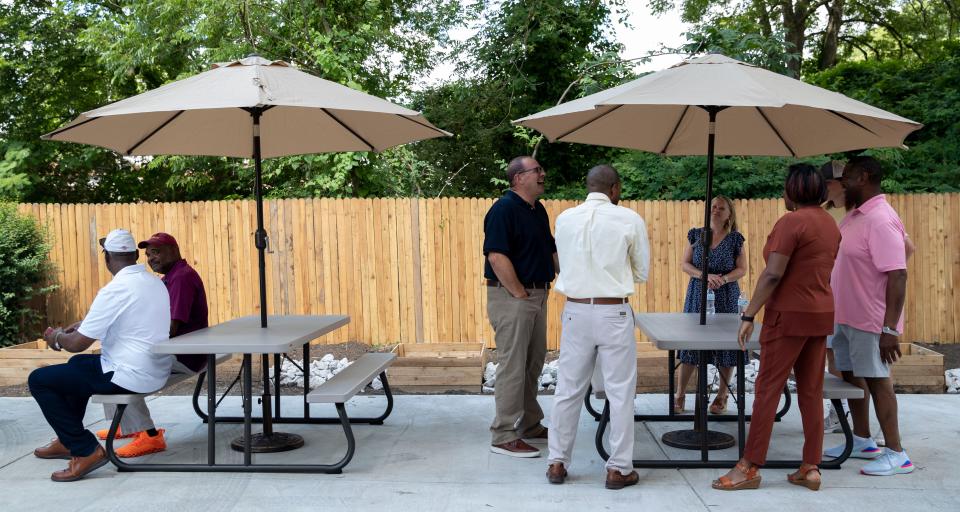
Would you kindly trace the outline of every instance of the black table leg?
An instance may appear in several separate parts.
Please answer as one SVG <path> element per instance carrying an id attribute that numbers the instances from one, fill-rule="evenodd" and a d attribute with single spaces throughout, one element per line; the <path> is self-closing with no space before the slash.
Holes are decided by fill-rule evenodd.
<path id="1" fill-rule="evenodd" d="M 302 365 L 304 382 L 303 389 L 303 416 L 306 420 L 310 418 L 310 405 L 307 399 L 307 397 L 311 389 L 310 384 L 310 343 L 305 343 L 302 350 L 303 358 Z"/>
<path id="2" fill-rule="evenodd" d="M 207 358 L 207 368 L 206 375 L 208 376 L 207 389 L 207 399 L 208 403 L 207 407 L 208 429 L 208 465 L 212 466 L 215 465 L 215 458 L 216 446 L 215 442 L 216 408 L 216 354 L 209 354 Z"/>
<path id="3" fill-rule="evenodd" d="M 247 450 L 258 453 L 269 453 L 292 450 L 304 446 L 303 436 L 273 431 L 273 419 L 271 409 L 271 396 L 268 367 L 270 362 L 268 354 L 262 354 L 261 359 L 261 365 L 263 382 L 262 409 L 262 416 L 263 432 L 255 435 L 235 439 L 231 442 L 231 446 L 234 450 L 247 452 Z M 252 421 L 252 412 L 245 412 L 244 422 Z M 245 364 L 253 365 L 245 359 Z"/>
<path id="4" fill-rule="evenodd" d="M 244 431 L 242 447 L 244 454 L 244 465 L 249 466 L 252 461 L 251 449 L 252 411 L 252 356 L 249 354 L 243 354 L 243 386 Z"/>
<path id="5" fill-rule="evenodd" d="M 661 439 L 664 444 L 673 447 L 692 450 L 701 450 L 701 462 L 709 462 L 709 450 L 717 450 L 732 447 L 735 443 L 734 437 L 728 434 L 709 430 L 707 420 L 707 411 L 709 396 L 706 372 L 707 364 L 706 359 L 709 355 L 710 351 L 698 351 L 699 360 L 697 385 L 696 406 L 694 417 L 694 429 L 673 431 L 665 433 Z M 677 415 L 677 420 L 681 419 L 681 415 Z"/>
<path id="6" fill-rule="evenodd" d="M 747 352 L 742 352 L 738 358 L 737 369 L 737 397 L 738 419 L 738 446 L 739 458 L 743 457 L 745 441 L 745 369 L 747 356 Z"/>
<path id="7" fill-rule="evenodd" d="M 671 416 L 675 415 L 674 406 L 674 399 L 676 392 L 675 374 L 676 372 L 676 352 L 673 350 L 668 350 L 668 410 L 668 415 Z"/>
<path id="8" fill-rule="evenodd" d="M 274 411 L 275 417 L 280 418 L 281 416 L 281 385 L 280 381 L 281 365 L 281 354 L 274 354 L 274 384 L 274 397 L 275 403 Z"/>

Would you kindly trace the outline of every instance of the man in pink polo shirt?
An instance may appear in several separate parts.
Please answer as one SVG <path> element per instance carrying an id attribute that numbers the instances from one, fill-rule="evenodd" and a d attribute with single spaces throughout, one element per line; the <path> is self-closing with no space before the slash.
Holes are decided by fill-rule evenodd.
<path id="1" fill-rule="evenodd" d="M 843 374 L 845 380 L 870 392 L 887 447 L 881 451 L 871 437 L 869 427 L 869 399 L 849 400 L 853 420 L 854 444 L 852 456 L 874 460 L 863 467 L 861 474 L 884 476 L 913 472 L 914 467 L 901 445 L 897 413 L 897 402 L 888 366 L 900 357 L 899 340 L 907 279 L 903 224 L 881 191 L 882 167 L 873 157 L 860 156 L 851 159 L 844 169 L 842 178 L 847 204 L 855 206 L 840 224 L 842 238 L 831 279 L 831 287 L 834 293 L 836 330 L 833 339 L 833 348 L 836 366 Z M 836 457 L 843 452 L 843 445 L 825 451 L 825 456 Z"/>

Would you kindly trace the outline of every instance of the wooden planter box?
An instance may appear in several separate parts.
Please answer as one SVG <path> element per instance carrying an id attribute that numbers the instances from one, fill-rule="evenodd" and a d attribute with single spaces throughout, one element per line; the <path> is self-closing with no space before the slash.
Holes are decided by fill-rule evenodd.
<path id="1" fill-rule="evenodd" d="M 894 386 L 898 392 L 913 393 L 943 393 L 945 386 L 944 363 L 942 354 L 926 348 L 910 343 L 900 343 L 902 358 L 890 367 Z"/>
<path id="2" fill-rule="evenodd" d="M 482 343 L 430 343 L 428 344 L 398 344 L 395 348 L 398 358 L 387 371 L 389 382 L 392 389 L 409 393 L 436 393 L 459 392 L 480 393 L 483 375 L 483 355 L 484 349 Z"/>
<path id="3" fill-rule="evenodd" d="M 636 389 L 637 393 L 665 393 L 668 389 L 668 352 L 657 349 L 649 342 L 639 342 L 637 346 L 637 384 Z"/>
<path id="4" fill-rule="evenodd" d="M 40 340 L 7 347 L 0 348 L 0 386 L 25 384 L 29 375 L 34 369 L 51 365 L 64 363 L 75 354 L 65 351 L 58 352 L 48 348 L 44 340 Z M 84 353 L 99 353 L 100 342 L 95 342 Z"/>

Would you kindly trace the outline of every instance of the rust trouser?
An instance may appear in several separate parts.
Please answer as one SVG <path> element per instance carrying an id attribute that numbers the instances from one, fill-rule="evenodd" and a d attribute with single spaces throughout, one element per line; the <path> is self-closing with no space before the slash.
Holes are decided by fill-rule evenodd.
<path id="1" fill-rule="evenodd" d="M 822 392 L 824 376 L 825 348 L 826 336 L 802 337 L 779 337 L 765 341 L 761 339 L 760 368 L 755 385 L 755 398 L 753 404 L 749 433 L 743 456 L 752 463 L 762 466 L 765 462 L 780 395 L 792 368 L 796 377 L 798 406 L 801 414 L 804 437 L 803 463 L 818 465 L 821 461 L 823 438 L 823 411 Z"/>

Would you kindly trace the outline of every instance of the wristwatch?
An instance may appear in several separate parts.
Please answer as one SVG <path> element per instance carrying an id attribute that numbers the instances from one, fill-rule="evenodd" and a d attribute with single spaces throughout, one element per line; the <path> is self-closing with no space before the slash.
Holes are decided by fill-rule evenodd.
<path id="1" fill-rule="evenodd" d="M 896 337 L 900 337 L 901 333 L 894 329 L 886 326 L 883 326 L 881 332 L 884 334 L 888 334 L 892 335 Z"/>
<path id="2" fill-rule="evenodd" d="M 744 314 L 739 318 L 744 322 L 748 322 L 753 323 L 754 321 L 755 316 L 748 316 Z"/>

